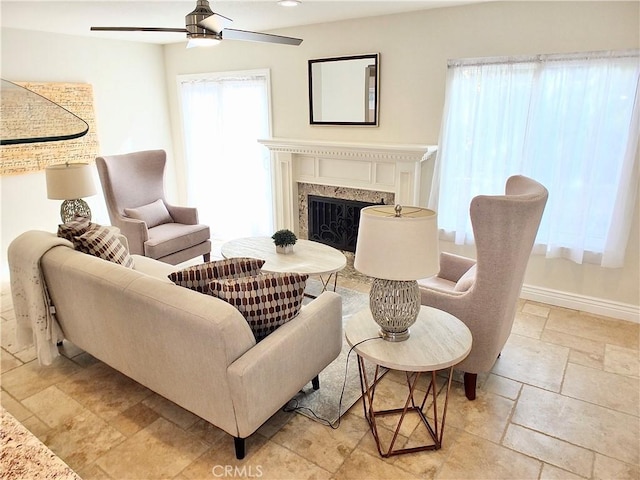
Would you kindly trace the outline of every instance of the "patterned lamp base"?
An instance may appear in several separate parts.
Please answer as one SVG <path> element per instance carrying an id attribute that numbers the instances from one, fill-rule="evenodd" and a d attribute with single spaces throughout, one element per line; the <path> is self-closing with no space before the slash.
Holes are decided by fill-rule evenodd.
<path id="1" fill-rule="evenodd" d="M 76 217 L 85 217 L 91 221 L 91 213 L 90 209 L 88 205 L 84 200 L 80 199 L 73 199 L 71 200 L 66 200 L 62 203 L 60 211 L 61 218 L 63 223 L 68 223 Z"/>
<path id="2" fill-rule="evenodd" d="M 387 280 L 374 278 L 370 293 L 370 310 L 375 321 L 381 327 L 380 334 L 383 339 L 394 342 L 404 341 L 409 338 L 409 327 L 415 322 L 420 309 L 420 295 L 417 281 L 403 281 Z"/>

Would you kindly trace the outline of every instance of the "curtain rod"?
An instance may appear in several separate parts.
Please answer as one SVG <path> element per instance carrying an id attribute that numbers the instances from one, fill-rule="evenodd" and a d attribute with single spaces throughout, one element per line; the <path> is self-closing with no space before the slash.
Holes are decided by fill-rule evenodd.
<path id="1" fill-rule="evenodd" d="M 254 75 L 238 75 L 219 77 L 204 78 L 184 79 L 180 80 L 180 84 L 191 83 L 218 83 L 228 81 L 248 80 L 252 80 L 261 79 L 266 77 L 266 75 L 261 75 L 258 74 Z"/>
<path id="2" fill-rule="evenodd" d="M 504 64 L 510 64 L 542 62 L 587 60 L 615 58 L 640 58 L 640 49 L 628 49 L 626 50 L 602 51 L 550 54 L 545 54 L 514 56 L 483 57 L 456 59 L 448 59 L 447 64 L 448 68 L 454 67 L 465 66 Z"/>

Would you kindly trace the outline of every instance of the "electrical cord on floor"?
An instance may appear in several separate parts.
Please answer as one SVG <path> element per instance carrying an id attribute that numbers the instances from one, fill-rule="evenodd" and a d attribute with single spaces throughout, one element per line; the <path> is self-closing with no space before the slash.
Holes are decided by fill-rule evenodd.
<path id="1" fill-rule="evenodd" d="M 337 429 L 340 425 L 342 414 L 341 410 L 342 406 L 342 402 L 346 386 L 349 362 L 349 358 L 353 350 L 359 345 L 371 340 L 381 339 L 380 335 L 375 337 L 368 338 L 354 344 L 348 351 L 345 366 L 345 376 L 338 404 L 338 417 L 337 421 L 333 423 L 329 420 L 319 416 L 311 408 L 298 406 L 298 399 L 291 399 L 283 408 L 283 412 L 289 412 L 304 411 L 308 412 L 321 423 L 325 424 L 333 429 Z"/>

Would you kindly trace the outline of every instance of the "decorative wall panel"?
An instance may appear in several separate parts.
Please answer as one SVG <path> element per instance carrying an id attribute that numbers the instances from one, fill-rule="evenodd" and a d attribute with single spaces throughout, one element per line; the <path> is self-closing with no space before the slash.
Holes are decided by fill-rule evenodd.
<path id="1" fill-rule="evenodd" d="M 92 86 L 89 84 L 71 83 L 25 82 L 15 82 L 15 83 L 43 96 L 65 108 L 85 121 L 90 126 L 87 134 L 77 139 L 12 145 L 0 145 L 0 175 L 11 175 L 29 173 L 39 171 L 51 164 L 62 163 L 67 161 L 71 163 L 80 162 L 92 163 L 95 159 L 99 152 L 99 148 L 95 122 Z M 36 120 L 38 112 L 33 110 L 26 117 Z M 23 107 L 29 109 L 28 104 Z"/>

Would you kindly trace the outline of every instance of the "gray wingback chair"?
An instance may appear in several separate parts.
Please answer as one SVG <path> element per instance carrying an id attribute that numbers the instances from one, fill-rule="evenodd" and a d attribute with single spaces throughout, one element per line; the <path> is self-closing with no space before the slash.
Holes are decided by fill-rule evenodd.
<path id="1" fill-rule="evenodd" d="M 475 239 L 477 260 L 441 252 L 440 271 L 436 276 L 418 281 L 421 293 L 421 303 L 449 312 L 465 323 L 472 332 L 473 344 L 469 356 L 455 368 L 464 372 L 465 394 L 469 400 L 475 399 L 478 373 L 490 371 L 510 334 L 527 265 L 548 196 L 547 188 L 535 181 L 523 176 L 512 176 L 506 181 L 505 195 L 492 196 L 480 195 L 471 200 L 470 215 Z"/>
<path id="2" fill-rule="evenodd" d="M 118 155 L 98 157 L 96 163 L 111 223 L 119 228 L 128 241 L 131 253 L 145 256 L 174 265 L 201 255 L 205 262 L 210 260 L 211 245 L 209 227 L 198 223 L 197 208 L 174 206 L 166 202 L 163 184 L 167 153 L 163 150 L 150 150 Z"/>

